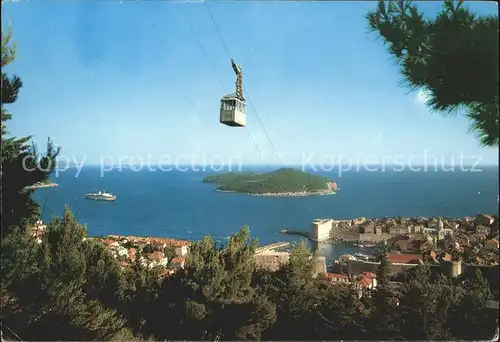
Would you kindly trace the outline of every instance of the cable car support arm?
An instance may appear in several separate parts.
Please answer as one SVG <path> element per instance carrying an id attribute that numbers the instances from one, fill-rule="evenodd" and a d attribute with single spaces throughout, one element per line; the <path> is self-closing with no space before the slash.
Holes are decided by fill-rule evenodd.
<path id="1" fill-rule="evenodd" d="M 245 102 L 245 100 L 243 96 L 243 84 L 241 67 L 237 65 L 233 59 L 231 59 L 232 66 L 234 71 L 236 75 L 236 97 L 241 101 Z"/>

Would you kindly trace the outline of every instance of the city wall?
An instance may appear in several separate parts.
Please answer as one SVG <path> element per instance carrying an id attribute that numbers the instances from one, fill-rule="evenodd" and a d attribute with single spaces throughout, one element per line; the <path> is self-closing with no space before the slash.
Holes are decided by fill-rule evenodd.
<path id="1" fill-rule="evenodd" d="M 336 239 L 344 241 L 363 242 L 373 242 L 377 243 L 387 239 L 391 238 L 391 235 L 386 233 L 381 234 L 367 233 L 359 233 L 357 226 L 351 225 L 351 220 L 316 219 L 315 219 L 312 223 L 310 238 L 313 241 L 323 241 L 332 239 Z M 339 228 L 339 224 L 344 224 L 343 228 Z"/>
<path id="2" fill-rule="evenodd" d="M 499 266 L 485 266 L 461 263 L 462 262 L 446 262 L 444 261 L 437 265 L 430 265 L 431 271 L 442 274 L 448 277 L 461 277 L 474 278 L 477 269 L 482 273 L 483 277 L 487 280 L 494 295 L 498 297 L 499 293 L 500 283 Z M 378 267 L 379 263 L 375 262 L 369 262 L 353 260 L 349 260 L 347 265 L 343 265 L 335 264 L 332 271 L 336 273 L 350 273 L 355 274 L 365 272 L 371 272 L 375 273 Z M 419 265 L 411 264 L 391 264 L 389 267 L 389 275 L 394 276 Z"/>
<path id="3" fill-rule="evenodd" d="M 369 262 L 354 260 L 349 260 L 346 265 L 335 264 L 332 270 L 336 273 L 338 272 L 356 274 L 364 272 L 370 272 L 374 273 L 378 270 L 379 263 L 375 262 Z M 418 265 L 414 264 L 391 264 L 389 268 L 389 273 L 391 277 Z"/>
<path id="4" fill-rule="evenodd" d="M 271 271 L 277 271 L 283 264 L 287 263 L 290 259 L 290 252 L 279 252 L 271 250 L 265 250 L 254 255 L 254 258 L 256 265 Z M 313 271 L 315 276 L 320 273 L 327 273 L 326 258 L 321 256 L 316 258 L 316 260 Z"/>

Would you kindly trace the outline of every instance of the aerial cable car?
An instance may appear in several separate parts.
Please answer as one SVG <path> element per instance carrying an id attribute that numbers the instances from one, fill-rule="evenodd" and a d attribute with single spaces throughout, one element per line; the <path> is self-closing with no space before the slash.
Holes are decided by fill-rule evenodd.
<path id="1" fill-rule="evenodd" d="M 233 59 L 231 59 L 232 67 L 236 75 L 236 92 L 231 94 L 226 95 L 221 98 L 220 117 L 220 123 L 233 127 L 244 127 L 246 124 L 246 104 L 245 100 L 243 96 L 243 87 L 242 72 L 241 67 L 237 65 Z"/>

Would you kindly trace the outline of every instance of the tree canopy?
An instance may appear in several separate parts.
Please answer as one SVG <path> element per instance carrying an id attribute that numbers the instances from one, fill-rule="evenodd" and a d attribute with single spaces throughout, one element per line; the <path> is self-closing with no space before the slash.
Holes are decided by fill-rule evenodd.
<path id="1" fill-rule="evenodd" d="M 55 159 L 59 153 L 59 148 L 54 147 L 52 141 L 48 139 L 46 152 L 42 154 L 38 152 L 34 143 L 28 144 L 32 136 L 22 137 L 9 137 L 6 124 L 13 116 L 4 106 L 16 102 L 19 92 L 23 85 L 21 79 L 15 75 L 9 77 L 3 69 L 15 60 L 17 51 L 16 46 L 12 41 L 12 31 L 10 26 L 6 35 L 2 31 L 2 68 L 1 81 L 2 85 L 1 108 L 1 136 L 2 140 L 1 159 L 1 167 L 0 171 L 2 179 L 1 186 L 1 193 L 2 199 L 2 218 L 1 222 L 2 236 L 11 229 L 22 229 L 26 224 L 33 223 L 39 215 L 39 206 L 31 198 L 32 190 L 26 190 L 26 187 L 46 180 L 56 166 Z"/>
<path id="2" fill-rule="evenodd" d="M 392 0 L 388 1 L 379 0 L 376 10 L 368 13 L 367 18 L 370 29 L 376 32 L 388 47 L 388 51 L 398 60 L 405 83 L 412 89 L 423 90 L 428 97 L 427 103 L 431 109 L 445 114 L 455 112 L 463 108 L 472 123 L 470 130 L 476 134 L 481 144 L 487 146 L 499 146 L 499 121 L 498 106 L 499 102 L 498 73 L 499 54 L 498 47 L 498 15 L 479 15 L 466 8 L 463 1 L 456 2 L 449 0 L 443 1 L 443 8 L 434 19 L 426 18 L 411 1 L 406 0 L 396 1 Z"/>

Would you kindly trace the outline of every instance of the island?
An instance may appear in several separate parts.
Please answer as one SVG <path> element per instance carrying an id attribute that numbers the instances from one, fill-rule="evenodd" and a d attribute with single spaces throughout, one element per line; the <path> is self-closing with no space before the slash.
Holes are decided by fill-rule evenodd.
<path id="1" fill-rule="evenodd" d="M 207 176 L 201 180 L 205 183 L 213 183 L 217 185 L 217 191 L 224 192 L 243 193 L 258 196 L 275 196 L 279 197 L 321 195 L 335 194 L 337 190 L 337 184 L 326 177 L 315 175 L 299 170 L 291 168 L 282 168 L 275 171 L 266 173 L 234 172 Z"/>

